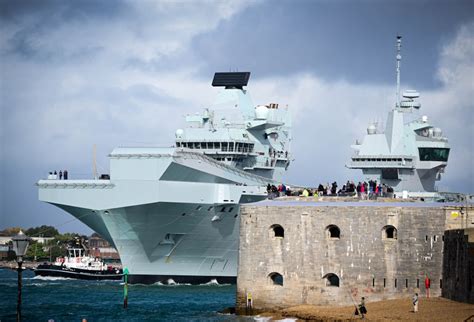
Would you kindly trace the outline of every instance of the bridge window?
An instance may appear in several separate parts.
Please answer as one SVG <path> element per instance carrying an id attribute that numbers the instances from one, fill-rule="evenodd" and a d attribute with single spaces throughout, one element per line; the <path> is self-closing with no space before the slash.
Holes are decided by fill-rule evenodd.
<path id="1" fill-rule="evenodd" d="M 397 239 L 397 230 L 394 226 L 390 225 L 388 225 L 383 227 L 383 231 L 382 238 L 386 240 L 392 239 L 393 240 Z"/>
<path id="2" fill-rule="evenodd" d="M 280 274 L 276 272 L 271 272 L 273 273 L 270 273 L 268 277 L 269 277 L 272 282 L 273 285 L 276 285 L 283 286 L 283 276 Z"/>
<path id="3" fill-rule="evenodd" d="M 339 278 L 336 274 L 330 273 L 328 273 L 322 278 L 326 279 L 326 286 L 337 287 L 341 286 L 340 285 L 340 281 Z"/>
<path id="4" fill-rule="evenodd" d="M 340 239 L 340 229 L 335 225 L 330 225 L 326 227 L 326 234 L 327 238 L 332 239 Z"/>
<path id="5" fill-rule="evenodd" d="M 448 160 L 449 152 L 450 148 L 419 148 L 419 153 L 420 161 L 440 161 L 445 162 Z"/>
<path id="6" fill-rule="evenodd" d="M 392 180 L 398 180 L 399 176 L 398 175 L 398 169 L 386 168 L 388 169 L 382 169 L 382 177 L 383 179 Z"/>
<path id="7" fill-rule="evenodd" d="M 284 238 L 284 228 L 281 226 L 277 224 L 276 224 L 269 227 L 273 230 L 274 236 L 274 237 L 283 238 Z"/>

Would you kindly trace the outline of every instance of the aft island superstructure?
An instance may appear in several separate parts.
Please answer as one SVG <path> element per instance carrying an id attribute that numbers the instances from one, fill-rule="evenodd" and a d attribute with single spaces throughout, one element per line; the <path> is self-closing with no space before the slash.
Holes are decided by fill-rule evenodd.
<path id="1" fill-rule="evenodd" d="M 395 192 L 406 192 L 411 195 L 429 196 L 431 192 L 436 192 L 435 181 L 439 180 L 447 165 L 450 149 L 447 138 L 443 135 L 441 129 L 430 124 L 426 115 L 414 119 L 414 113 L 420 109 L 421 105 L 416 99 L 420 96 L 418 92 L 413 90 L 407 90 L 402 95 L 404 99 L 400 99 L 400 87 L 401 37 L 397 36 L 397 63 L 396 67 L 397 73 L 397 90 L 395 107 L 389 112 L 384 132 L 380 131 L 374 123 L 368 125 L 367 133 L 362 142 L 357 142 L 353 147 L 355 152 L 348 167 L 354 169 L 362 169 L 366 181 L 372 180 L 393 187 Z M 408 116 L 413 119 L 406 122 Z"/>
<path id="2" fill-rule="evenodd" d="M 187 127 L 176 130 L 176 145 L 171 148 L 129 147 L 116 148 L 110 154 L 110 180 L 42 180 L 38 182 L 40 200 L 54 205 L 68 212 L 110 241 L 117 247 L 123 266 L 129 269 L 131 282 L 166 282 L 170 279 L 177 282 L 205 283 L 214 279 L 220 282 L 234 282 L 237 274 L 237 256 L 240 204 L 258 201 L 266 198 L 266 184 L 280 181 L 290 163 L 291 123 L 288 109 L 275 103 L 254 106 L 246 88 L 250 73 L 216 73 L 212 85 L 222 87 L 213 105 L 207 108 L 202 113 L 186 116 Z"/>

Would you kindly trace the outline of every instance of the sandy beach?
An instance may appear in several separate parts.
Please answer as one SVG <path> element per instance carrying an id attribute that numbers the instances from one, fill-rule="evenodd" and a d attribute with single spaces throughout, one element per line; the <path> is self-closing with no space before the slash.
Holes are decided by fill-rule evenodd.
<path id="1" fill-rule="evenodd" d="M 367 303 L 366 305 L 368 312 L 365 318 L 366 321 L 474 321 L 474 304 L 469 304 L 456 302 L 442 298 L 420 298 L 419 305 L 419 312 L 413 314 L 413 307 L 409 298 Z M 309 305 L 301 305 L 273 312 L 264 313 L 259 316 L 271 316 L 273 320 L 277 320 L 287 317 L 293 317 L 301 320 L 322 321 L 343 321 L 360 320 L 362 317 L 353 315 L 355 310 L 354 306 L 342 307 L 325 307 Z"/>

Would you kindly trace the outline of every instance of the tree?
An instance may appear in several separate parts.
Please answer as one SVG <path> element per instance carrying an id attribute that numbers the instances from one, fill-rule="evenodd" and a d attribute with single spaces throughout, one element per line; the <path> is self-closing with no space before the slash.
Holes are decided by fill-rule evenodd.
<path id="1" fill-rule="evenodd" d="M 17 235 L 21 228 L 19 227 L 11 227 L 9 228 L 5 228 L 4 230 L 0 231 L 0 236 L 12 236 Z"/>
<path id="2" fill-rule="evenodd" d="M 50 252 L 51 258 L 54 262 L 55 258 L 60 257 L 67 256 L 67 251 L 65 246 L 61 244 L 57 244 L 55 245 L 51 245 Z"/>
<path id="3" fill-rule="evenodd" d="M 39 236 L 48 237 L 54 237 L 60 234 L 58 231 L 55 227 L 51 226 L 43 225 L 39 227 L 29 228 L 25 233 L 25 234 L 31 237 L 41 237 Z"/>
<path id="4" fill-rule="evenodd" d="M 25 257 L 32 260 L 37 259 L 43 259 L 49 257 L 49 253 L 44 252 L 43 244 L 41 244 L 36 241 L 32 240 L 30 243 L 26 253 Z"/>
<path id="5" fill-rule="evenodd" d="M 60 241 L 62 243 L 67 243 L 70 241 L 74 240 L 79 237 L 80 237 L 80 235 L 76 233 L 65 233 L 63 234 L 58 234 L 55 238 L 56 241 Z"/>

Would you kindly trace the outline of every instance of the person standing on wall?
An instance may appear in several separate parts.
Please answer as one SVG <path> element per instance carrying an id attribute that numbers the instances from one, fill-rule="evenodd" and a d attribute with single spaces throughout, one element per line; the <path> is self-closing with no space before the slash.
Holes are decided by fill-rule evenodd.
<path id="1" fill-rule="evenodd" d="M 430 294 L 430 280 L 427 274 L 425 280 L 425 281 L 426 297 L 429 298 Z"/>
<path id="2" fill-rule="evenodd" d="M 414 293 L 416 294 L 414 295 L 412 300 L 413 306 L 413 311 L 414 313 L 418 312 L 418 293 Z"/>

